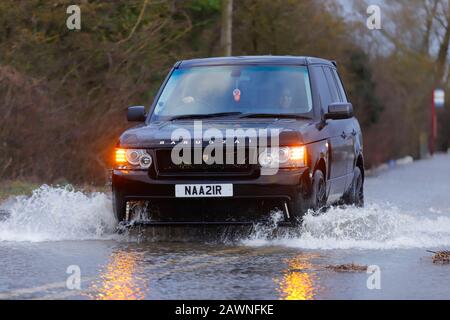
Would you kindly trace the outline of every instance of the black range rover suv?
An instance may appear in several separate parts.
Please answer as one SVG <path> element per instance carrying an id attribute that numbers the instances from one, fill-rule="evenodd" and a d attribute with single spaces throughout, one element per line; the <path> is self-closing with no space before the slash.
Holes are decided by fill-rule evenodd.
<path id="1" fill-rule="evenodd" d="M 361 130 L 337 71 L 335 62 L 311 57 L 273 56 L 256 56 L 197 59 L 177 62 L 162 85 L 148 113 L 142 105 L 128 108 L 128 120 L 142 123 L 122 133 L 115 152 L 115 167 L 112 172 L 113 203 L 116 216 L 119 221 L 131 220 L 132 204 L 145 203 L 151 224 L 201 224 L 206 223 L 229 224 L 250 223 L 267 219 L 274 209 L 282 214 L 281 219 L 287 222 L 297 222 L 308 209 L 318 210 L 328 204 L 339 203 L 363 205 L 364 160 Z"/>

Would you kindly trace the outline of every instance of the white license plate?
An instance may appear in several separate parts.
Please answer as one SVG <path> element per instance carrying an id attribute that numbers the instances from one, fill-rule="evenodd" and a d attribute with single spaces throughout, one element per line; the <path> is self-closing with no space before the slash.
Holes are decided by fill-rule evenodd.
<path id="1" fill-rule="evenodd" d="M 194 197 L 233 197 L 233 184 L 187 184 L 183 185 L 179 185 L 175 185 L 175 196 L 183 198 Z"/>

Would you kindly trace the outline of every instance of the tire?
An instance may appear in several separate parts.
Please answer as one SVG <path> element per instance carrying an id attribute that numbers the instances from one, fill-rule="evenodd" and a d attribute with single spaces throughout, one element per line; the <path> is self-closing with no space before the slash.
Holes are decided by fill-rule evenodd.
<path id="1" fill-rule="evenodd" d="M 354 205 L 357 207 L 363 207 L 364 205 L 364 197 L 363 178 L 361 170 L 359 167 L 355 167 L 354 172 L 353 180 L 349 190 L 347 194 L 344 198 L 344 203 L 348 205 Z"/>
<path id="2" fill-rule="evenodd" d="M 290 206 L 290 221 L 295 224 L 301 224 L 303 217 L 310 207 L 310 194 L 311 186 L 302 178 L 299 188 L 297 198 L 291 201 Z"/>
<path id="3" fill-rule="evenodd" d="M 126 220 L 126 201 L 121 193 L 114 189 L 113 194 L 113 209 L 115 216 L 119 223 Z"/>
<path id="4" fill-rule="evenodd" d="M 313 178 L 311 194 L 311 207 L 315 212 L 319 212 L 320 210 L 326 206 L 327 199 L 326 192 L 326 183 L 323 172 L 321 170 L 317 170 L 314 174 Z"/>

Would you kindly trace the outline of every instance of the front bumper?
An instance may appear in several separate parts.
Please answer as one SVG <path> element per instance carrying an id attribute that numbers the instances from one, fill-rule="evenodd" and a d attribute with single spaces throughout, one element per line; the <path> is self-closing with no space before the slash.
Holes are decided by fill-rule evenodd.
<path id="1" fill-rule="evenodd" d="M 238 179 L 234 178 L 229 180 L 208 178 L 202 181 L 177 178 L 170 180 L 153 179 L 146 171 L 139 171 L 113 170 L 112 175 L 113 191 L 130 201 L 139 200 L 149 200 L 152 221 L 161 222 L 236 222 L 259 221 L 270 214 L 271 210 L 276 209 L 283 210 L 287 219 L 296 211 L 301 191 L 301 179 L 308 171 L 307 167 L 302 169 L 288 170 L 280 169 L 277 174 L 247 179 Z M 175 198 L 175 184 L 205 184 L 233 184 L 233 197 L 225 198 Z"/>

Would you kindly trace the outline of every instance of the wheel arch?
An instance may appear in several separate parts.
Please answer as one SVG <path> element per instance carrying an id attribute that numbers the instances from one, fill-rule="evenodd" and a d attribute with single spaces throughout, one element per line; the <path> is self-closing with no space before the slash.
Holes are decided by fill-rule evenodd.
<path id="1" fill-rule="evenodd" d="M 317 160 L 312 173 L 314 174 L 315 171 L 320 170 L 321 170 L 323 174 L 325 179 L 327 180 L 327 166 L 326 161 L 324 157 L 321 157 Z"/>

